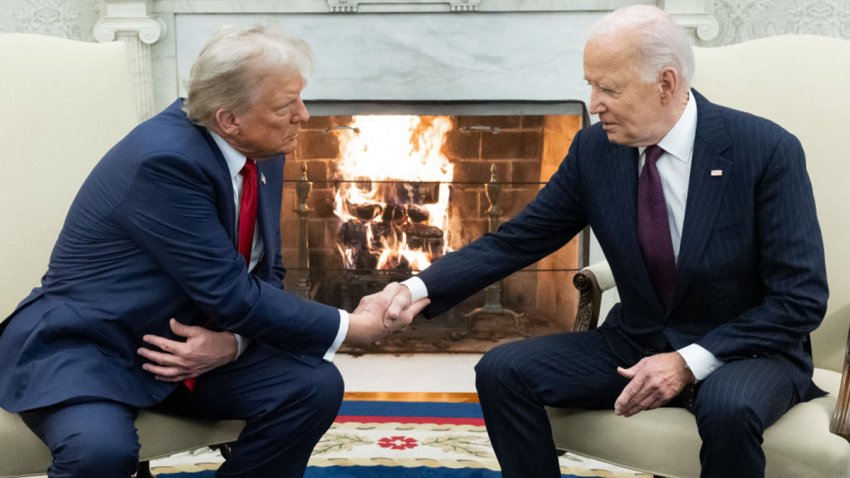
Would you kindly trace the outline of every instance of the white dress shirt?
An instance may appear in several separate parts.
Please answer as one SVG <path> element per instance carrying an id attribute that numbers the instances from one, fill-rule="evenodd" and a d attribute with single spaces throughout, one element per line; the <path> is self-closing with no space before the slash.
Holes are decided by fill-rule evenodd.
<path id="1" fill-rule="evenodd" d="M 240 208 L 240 200 L 242 189 L 243 179 L 240 173 L 247 160 L 246 156 L 240 153 L 215 132 L 209 132 L 222 153 L 227 164 L 232 182 L 234 196 L 235 214 L 238 222 Z M 323 357 L 327 362 L 332 362 L 333 358 L 347 335 L 349 321 L 348 312 L 339 309 L 340 317 L 340 326 L 334 341 Z M 253 271 L 263 254 L 265 249 L 259 230 L 259 217 L 258 217 L 253 238 L 252 250 L 248 270 Z M 250 343 L 250 339 L 234 333 L 238 346 L 237 360 Z"/>
<path id="2" fill-rule="evenodd" d="M 694 95 L 690 93 L 687 105 L 676 124 L 658 144 L 665 151 L 656 163 L 662 183 L 667 209 L 674 255 L 677 262 L 679 253 L 686 207 L 690 172 L 697 125 L 697 107 Z M 702 380 L 723 364 L 711 352 L 696 344 L 691 344 L 678 350 L 697 380 Z M 417 277 L 411 277 L 402 283 L 410 290 L 413 301 L 428 297 L 427 288 L 423 281 Z M 645 147 L 641 147 L 639 168 L 643 169 Z"/>

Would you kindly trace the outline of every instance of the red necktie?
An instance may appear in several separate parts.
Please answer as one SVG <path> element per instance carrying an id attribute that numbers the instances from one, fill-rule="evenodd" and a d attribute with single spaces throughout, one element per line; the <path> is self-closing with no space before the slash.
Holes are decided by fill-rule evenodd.
<path id="1" fill-rule="evenodd" d="M 257 213 L 258 201 L 257 199 L 258 193 L 256 161 L 247 158 L 245 165 L 240 172 L 243 178 L 242 191 L 240 201 L 240 209 L 238 223 L 238 250 L 245 260 L 247 268 L 250 266 Z"/>
<path id="2" fill-rule="evenodd" d="M 666 203 L 656 162 L 665 151 L 655 144 L 647 148 L 645 152 L 645 164 L 638 183 L 637 222 L 637 229 L 638 241 L 651 279 L 655 289 L 665 305 L 669 307 L 675 278 L 675 261 L 669 224 Z"/>
<path id="3" fill-rule="evenodd" d="M 257 197 L 258 193 L 256 164 L 254 160 L 248 159 L 240 172 L 243 178 L 242 191 L 240 199 L 240 207 L 238 223 L 238 232 L 237 247 L 240 254 L 245 259 L 246 267 L 250 267 L 251 256 L 258 204 Z M 189 378 L 184 380 L 184 384 L 190 391 L 194 391 L 196 383 L 196 378 Z"/>

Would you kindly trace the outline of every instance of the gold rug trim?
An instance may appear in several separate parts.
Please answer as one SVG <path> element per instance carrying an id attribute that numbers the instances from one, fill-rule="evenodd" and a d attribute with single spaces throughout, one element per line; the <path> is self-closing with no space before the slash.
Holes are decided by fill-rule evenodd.
<path id="1" fill-rule="evenodd" d="M 471 392 L 345 392 L 344 399 L 354 401 L 386 401 L 409 402 L 438 402 L 461 403 L 479 403 L 477 393 Z"/>

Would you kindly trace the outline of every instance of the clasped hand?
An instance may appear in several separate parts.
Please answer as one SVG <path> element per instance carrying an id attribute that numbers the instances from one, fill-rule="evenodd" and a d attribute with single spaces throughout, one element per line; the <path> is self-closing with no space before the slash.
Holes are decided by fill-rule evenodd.
<path id="1" fill-rule="evenodd" d="M 408 288 L 398 283 L 394 282 L 389 284 L 380 292 L 362 298 L 358 306 L 349 316 L 349 328 L 346 340 L 357 344 L 367 344 L 381 341 L 391 332 L 409 325 L 417 314 L 431 302 L 426 298 L 412 303 L 411 295 Z"/>

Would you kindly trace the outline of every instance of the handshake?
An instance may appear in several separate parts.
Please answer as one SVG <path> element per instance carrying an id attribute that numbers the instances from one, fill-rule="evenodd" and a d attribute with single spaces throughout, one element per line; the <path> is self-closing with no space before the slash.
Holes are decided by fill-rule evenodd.
<path id="1" fill-rule="evenodd" d="M 354 344 L 364 345 L 381 341 L 390 333 L 410 324 L 415 316 L 426 306 L 431 302 L 428 298 L 413 302 L 411 294 L 408 288 L 396 282 L 388 284 L 381 292 L 363 297 L 354 311 L 349 314 L 349 327 L 345 341 Z"/>

